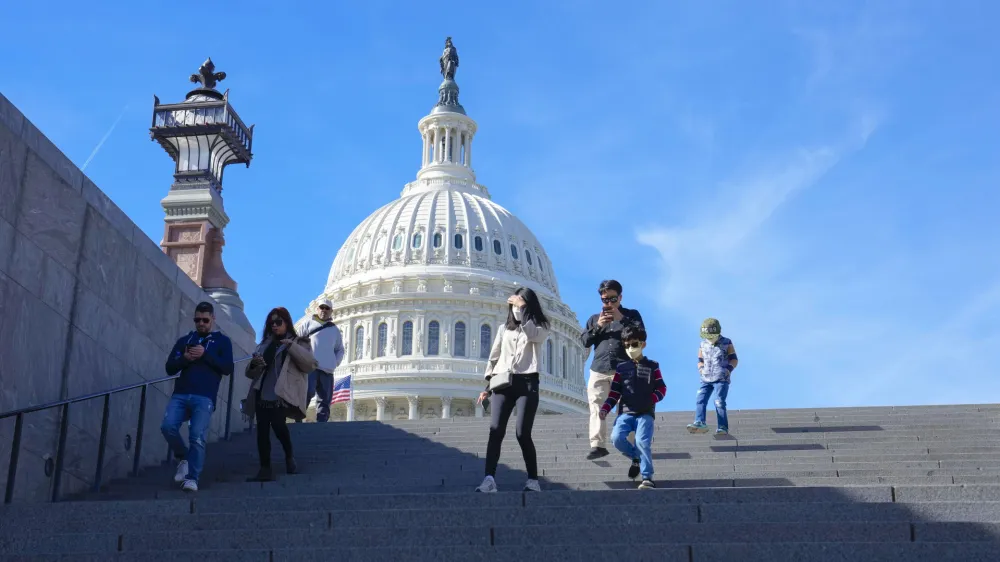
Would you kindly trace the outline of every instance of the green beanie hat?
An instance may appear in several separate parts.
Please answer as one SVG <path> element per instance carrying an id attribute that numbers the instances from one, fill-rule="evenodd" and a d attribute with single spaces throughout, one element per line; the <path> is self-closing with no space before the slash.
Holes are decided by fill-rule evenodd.
<path id="1" fill-rule="evenodd" d="M 721 337 L 721 326 L 719 321 L 714 318 L 708 318 L 701 323 L 700 334 L 702 338 L 707 340 L 712 343 L 715 343 Z"/>

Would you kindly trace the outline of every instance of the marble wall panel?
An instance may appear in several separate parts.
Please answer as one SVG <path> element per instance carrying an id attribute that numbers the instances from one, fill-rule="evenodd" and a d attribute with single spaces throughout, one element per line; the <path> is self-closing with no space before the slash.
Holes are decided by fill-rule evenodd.
<path id="1" fill-rule="evenodd" d="M 134 273 L 135 281 L 134 295 L 135 325 L 138 330 L 146 335 L 154 342 L 162 346 L 172 346 L 178 336 L 178 314 L 181 298 L 181 291 L 150 261 L 140 257 L 137 261 Z M 189 317 L 187 327 L 192 325 L 190 320 L 193 316 L 193 311 Z M 186 332 L 192 328 L 181 327 Z"/>
<path id="2" fill-rule="evenodd" d="M 73 295 L 76 279 L 72 273 L 51 257 L 26 236 L 15 232 L 8 275 L 14 280 L 65 319 L 70 320 Z"/>
<path id="3" fill-rule="evenodd" d="M 125 362 L 106 349 L 97 341 L 91 338 L 75 327 L 71 327 L 69 342 L 69 353 L 66 364 L 66 377 L 67 395 L 73 397 L 103 391 L 136 381 L 137 375 L 126 366 Z"/>
<path id="4" fill-rule="evenodd" d="M 84 175 L 82 194 L 88 205 L 102 216 L 120 234 L 131 244 L 136 227 L 129 217 L 105 194 L 88 178 Z"/>
<path id="5" fill-rule="evenodd" d="M 176 280 L 179 276 L 185 276 L 169 256 L 163 252 L 159 245 L 150 239 L 137 227 L 135 227 L 132 241 L 139 255 L 147 259 L 169 280 L 171 284 L 175 284 Z"/>
<path id="6" fill-rule="evenodd" d="M 17 131 L 0 121 L 0 217 L 13 224 L 17 215 L 19 197 L 22 190 L 22 182 L 27 154 L 27 147 L 20 141 Z M 3 118 L 3 100 L 0 98 L 0 118 Z"/>
<path id="7" fill-rule="evenodd" d="M 3 313 L 0 317 L 0 364 L 3 370 L 3 382 L 0 386 L 0 411 L 57 400 L 62 397 L 62 372 L 69 322 L 17 283 L 7 279 L 3 284 Z"/>
<path id="8" fill-rule="evenodd" d="M 76 271 L 76 264 L 81 241 L 86 205 L 78 190 L 74 191 L 32 151 L 28 156 L 24 182 L 29 188 L 23 189 L 17 220 L 14 224 L 19 231 L 32 239 L 42 250 L 69 270 Z"/>
<path id="9" fill-rule="evenodd" d="M 0 92 L 0 124 L 4 125 L 9 131 L 19 138 L 25 119 L 22 113 Z"/>
<path id="10" fill-rule="evenodd" d="M 115 229 L 113 225 L 91 207 L 87 207 L 87 225 L 84 234 L 78 271 L 79 280 L 85 284 L 109 306 L 116 311 L 125 319 L 131 322 L 135 315 L 135 305 L 134 296 L 137 279 L 135 273 L 138 256 L 131 242 Z"/>
<path id="11" fill-rule="evenodd" d="M 74 322 L 74 326 L 84 334 L 100 348 L 128 364 L 132 353 L 132 342 L 136 335 L 135 331 L 130 323 L 118 312 L 109 306 L 93 291 L 81 282 L 76 288 Z"/>
<path id="12" fill-rule="evenodd" d="M 6 220 L 0 217 L 0 274 L 8 274 L 9 262 L 13 249 L 15 234 L 14 227 Z"/>
<path id="13" fill-rule="evenodd" d="M 83 172 L 67 157 L 29 120 L 25 119 L 21 133 L 22 140 L 34 154 L 72 190 L 77 194 L 82 193 Z"/>

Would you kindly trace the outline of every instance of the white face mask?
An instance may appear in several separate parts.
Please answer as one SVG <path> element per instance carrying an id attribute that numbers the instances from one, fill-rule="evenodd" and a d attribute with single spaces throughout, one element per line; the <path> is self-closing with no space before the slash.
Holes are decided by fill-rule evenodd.
<path id="1" fill-rule="evenodd" d="M 523 315 L 523 309 L 520 307 L 513 307 L 512 309 L 512 313 L 514 318 L 516 322 L 521 322 Z"/>
<path id="2" fill-rule="evenodd" d="M 643 355 L 643 347 L 632 347 L 626 349 L 626 353 L 632 360 L 636 360 L 640 359 Z"/>

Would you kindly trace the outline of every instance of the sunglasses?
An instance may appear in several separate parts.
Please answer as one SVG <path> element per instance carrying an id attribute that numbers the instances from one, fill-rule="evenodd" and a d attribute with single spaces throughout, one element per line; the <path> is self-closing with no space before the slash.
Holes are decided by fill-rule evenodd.
<path id="1" fill-rule="evenodd" d="M 602 303 L 607 304 L 614 304 L 620 301 L 618 296 L 613 296 L 615 297 L 602 297 L 601 299 Z"/>
<path id="2" fill-rule="evenodd" d="M 280 318 L 275 318 L 270 321 L 270 325 L 273 326 L 279 326 L 284 324 L 284 321 Z"/>
<path id="3" fill-rule="evenodd" d="M 641 342 L 630 342 L 625 344 L 625 348 L 628 349 L 635 349 L 643 347 Z"/>
<path id="4" fill-rule="evenodd" d="M 331 310 L 331 308 L 327 306 L 324 305 L 319 307 L 319 310 L 323 311 L 327 311 Z"/>
<path id="5" fill-rule="evenodd" d="M 197 324 L 207 324 L 211 322 L 211 318 L 197 318 L 197 317 L 192 320 Z"/>

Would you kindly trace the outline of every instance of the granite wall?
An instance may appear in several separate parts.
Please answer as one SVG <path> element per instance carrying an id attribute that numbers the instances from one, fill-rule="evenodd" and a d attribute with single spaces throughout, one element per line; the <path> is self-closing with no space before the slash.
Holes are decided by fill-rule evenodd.
<path id="1" fill-rule="evenodd" d="M 0 94 L 0 412 L 26 407 L 165 376 L 164 360 L 176 339 L 193 328 L 191 319 L 196 302 L 212 299 L 195 284 L 95 185 L 4 97 Z M 60 411 L 56 409 L 25 415 L 14 501 L 43 501 L 51 495 L 52 477 L 46 475 L 46 460 L 56 456 Z M 61 488 L 64 496 L 88 488 L 94 481 L 103 404 L 101 399 L 71 405 Z M 125 475 L 132 465 L 137 430 L 140 393 L 139 389 L 112 396 L 103 481 Z M 167 447 L 158 429 L 172 385 L 172 381 L 149 387 L 141 461 L 144 466 L 164 461 Z M 218 328 L 232 338 L 236 358 L 249 354 L 255 335 L 244 330 L 217 307 Z M 0 488 L 7 482 L 14 419 L 0 420 Z M 237 365 L 232 426 L 233 432 L 246 429 L 238 410 L 238 399 L 246 394 L 248 380 L 242 376 L 246 362 Z M 223 382 L 210 433 L 212 442 L 224 434 L 228 380 Z"/>

